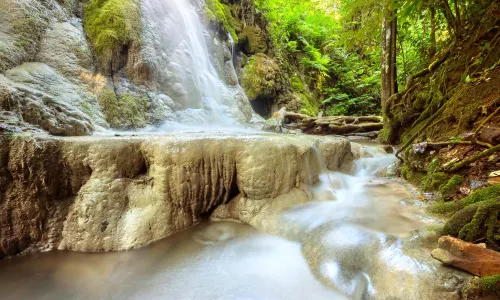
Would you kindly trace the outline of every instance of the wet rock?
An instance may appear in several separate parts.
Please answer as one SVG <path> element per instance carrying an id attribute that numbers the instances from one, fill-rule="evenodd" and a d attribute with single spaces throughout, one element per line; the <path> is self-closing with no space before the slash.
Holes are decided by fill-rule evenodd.
<path id="1" fill-rule="evenodd" d="M 225 69 L 225 76 L 227 84 L 232 85 L 234 85 L 233 86 L 238 84 L 238 78 L 233 65 L 232 61 L 227 61 L 225 64 L 224 71 Z"/>
<path id="2" fill-rule="evenodd" d="M 98 108 L 94 108 L 97 104 L 95 100 L 92 101 L 82 88 L 74 84 L 50 67 L 40 63 L 27 63 L 5 72 L 5 76 L 0 75 L 0 108 L 15 112 L 26 122 L 39 126 L 51 134 L 65 136 L 90 134 L 94 128 L 92 120 L 82 110 L 87 107 L 89 113 L 96 111 L 96 120 L 99 120 Z"/>
<path id="3" fill-rule="evenodd" d="M 282 132 L 283 128 L 286 111 L 286 108 L 283 108 L 278 111 L 274 113 L 272 117 L 270 118 L 264 123 L 263 130 L 275 132 L 279 133 Z"/>
<path id="4" fill-rule="evenodd" d="M 390 154 L 394 153 L 394 150 L 392 146 L 390 145 L 384 145 L 383 148 L 386 152 L 386 153 Z"/>
<path id="5" fill-rule="evenodd" d="M 438 248 L 432 251 L 432 257 L 440 261 L 444 264 L 458 268 L 479 276 L 491 276 L 500 274 L 500 253 L 486 248 L 486 244 L 475 244 L 466 242 L 450 236 L 444 236 L 439 239 L 439 244 Z"/>
<path id="6" fill-rule="evenodd" d="M 78 19 L 71 22 L 54 23 L 46 32 L 42 38 L 40 45 L 40 49 L 36 56 L 36 60 L 49 66 L 66 76 L 71 80 L 79 82 L 81 78 L 92 73 L 92 56 L 91 51 L 86 39 L 81 22 Z"/>
<path id="7" fill-rule="evenodd" d="M 70 17 L 70 12 L 73 8 L 71 4 L 66 7 L 61 6 L 58 1 L 54 0 L 41 1 L 37 0 L 27 0 L 23 1 L 11 0 L 5 0 L 0 2 L 0 11 L 2 11 L 2 18 L 0 18 L 0 72 L 13 68 L 27 61 L 34 61 L 40 45 L 40 41 L 45 31 L 49 26 L 52 19 L 66 20 Z"/>
<path id="8" fill-rule="evenodd" d="M 54 248 L 82 251 L 110 251 L 139 247 L 177 232 L 201 221 L 204 215 L 225 204 L 238 195 L 242 195 L 247 203 L 256 208 L 281 196 L 297 192 L 299 201 L 307 201 L 306 184 L 317 181 L 321 166 L 318 151 L 324 154 L 331 167 L 335 167 L 341 159 L 337 154 L 348 152 L 348 142 L 338 138 L 325 138 L 284 136 L 234 135 L 194 135 L 179 137 L 170 136 L 158 138 L 134 137 L 96 138 L 70 138 L 60 139 L 48 138 L 2 139 L 0 161 L 3 179 L 0 183 L 0 255 L 14 255 L 20 252 Z M 241 214 L 253 215 L 249 210 L 241 210 Z"/>

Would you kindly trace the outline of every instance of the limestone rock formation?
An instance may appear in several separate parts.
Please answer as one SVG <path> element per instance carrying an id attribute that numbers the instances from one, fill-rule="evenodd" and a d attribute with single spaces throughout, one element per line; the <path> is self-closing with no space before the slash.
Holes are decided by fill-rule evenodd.
<path id="1" fill-rule="evenodd" d="M 349 141 L 340 138 L 280 136 L 276 135 L 212 135 L 194 134 L 181 137 L 67 138 L 37 138 L 21 137 L 0 139 L 0 256 L 9 256 L 24 252 L 57 249 L 81 251 L 110 251 L 139 247 L 177 232 L 201 221 L 203 216 L 209 214 L 219 206 L 242 198 L 260 205 L 291 193 L 300 195 L 301 201 L 308 201 L 307 185 L 317 181 L 322 164 L 319 154 L 323 155 L 329 168 L 335 170 L 352 158 Z"/>

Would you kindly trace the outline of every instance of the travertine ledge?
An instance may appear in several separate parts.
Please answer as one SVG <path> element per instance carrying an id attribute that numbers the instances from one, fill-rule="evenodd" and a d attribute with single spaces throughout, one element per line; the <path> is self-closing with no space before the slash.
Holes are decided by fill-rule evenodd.
<path id="1" fill-rule="evenodd" d="M 123 250 L 142 246 L 177 232 L 195 224 L 219 206 L 238 196 L 243 197 L 248 201 L 273 199 L 316 181 L 321 168 L 322 156 L 330 170 L 336 170 L 352 160 L 350 143 L 344 138 L 300 136 L 244 134 L 182 134 L 182 135 L 123 137 L 43 138 L 3 137 L 0 142 L 0 258 L 26 252 L 60 249 L 89 252 Z"/>

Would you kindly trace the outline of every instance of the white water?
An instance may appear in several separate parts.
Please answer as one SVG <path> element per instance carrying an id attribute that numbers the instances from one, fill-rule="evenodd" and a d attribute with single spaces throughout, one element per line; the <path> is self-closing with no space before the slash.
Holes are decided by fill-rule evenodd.
<path id="1" fill-rule="evenodd" d="M 247 122 L 253 116 L 248 100 L 239 86 L 229 87 L 225 85 L 219 77 L 210 59 L 209 51 L 206 40 L 211 38 L 201 23 L 198 13 L 188 0 L 145 0 L 142 4 L 143 17 L 145 25 L 143 36 L 144 43 L 143 54 L 153 67 L 155 76 L 154 80 L 158 83 L 160 89 L 166 91 L 176 104 L 175 115 L 171 119 L 167 120 L 164 126 L 157 130 L 162 131 L 180 124 L 187 126 L 196 125 L 200 127 L 214 126 L 225 127 Z M 226 46 L 219 44 L 219 48 Z"/>

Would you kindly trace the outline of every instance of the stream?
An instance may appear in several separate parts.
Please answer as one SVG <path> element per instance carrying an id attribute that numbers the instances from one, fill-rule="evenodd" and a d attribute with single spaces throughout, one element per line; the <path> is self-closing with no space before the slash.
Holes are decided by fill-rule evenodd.
<path id="1" fill-rule="evenodd" d="M 436 236 L 425 228 L 437 222 L 423 214 L 421 204 L 411 186 L 390 176 L 394 156 L 386 153 L 377 145 L 361 146 L 363 155 L 355 161 L 349 173 L 323 171 L 318 182 L 312 186 L 314 201 L 299 205 L 295 204 L 280 210 L 273 222 L 260 222 L 257 228 L 234 221 L 208 220 L 187 230 L 140 249 L 110 253 L 82 253 L 59 251 L 14 258 L 0 262 L 0 287 L 3 299 L 203 299 L 459 299 L 457 287 L 466 278 L 462 273 L 442 266 L 429 256 Z"/>

